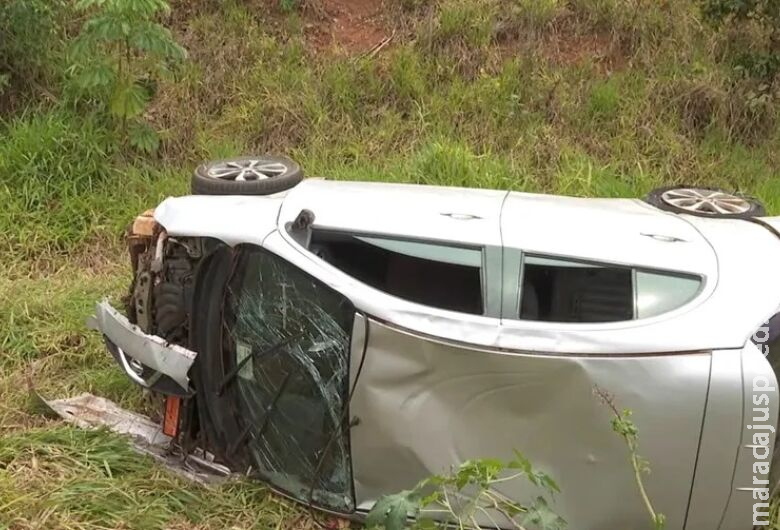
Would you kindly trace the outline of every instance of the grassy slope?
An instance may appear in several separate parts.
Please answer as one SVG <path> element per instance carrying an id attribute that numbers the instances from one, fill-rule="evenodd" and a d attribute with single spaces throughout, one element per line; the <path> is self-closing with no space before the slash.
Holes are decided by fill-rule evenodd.
<path id="1" fill-rule="evenodd" d="M 252 151 L 290 153 L 312 174 L 347 179 L 391 180 L 604 196 L 640 196 L 656 185 L 684 182 L 717 185 L 758 195 L 774 213 L 780 214 L 778 108 L 771 102 L 751 105 L 747 85 L 731 83 L 729 69 L 720 61 L 726 41 L 703 26 L 691 1 L 662 3 L 625 0 L 514 0 L 511 8 L 497 0 L 387 1 L 384 28 L 394 41 L 375 55 L 313 47 L 306 28 L 318 22 L 315 0 L 304 13 L 282 14 L 255 1 L 189 2 L 179 1 L 170 22 L 193 58 L 179 82 L 163 85 L 149 116 L 164 132 L 164 146 L 155 160 L 133 160 L 115 149 L 97 117 L 63 104 L 44 103 L 34 111 L 10 115 L 0 127 L 0 346 L 0 528 L 146 528 L 305 527 L 286 504 L 267 496 L 259 486 L 239 483 L 209 492 L 182 484 L 128 450 L 124 443 L 105 433 L 83 434 L 31 413 L 23 386 L 31 370 L 40 389 L 51 396 L 93 391 L 134 407 L 144 407 L 142 396 L 113 367 L 97 338 L 82 326 L 95 300 L 105 295 L 121 296 L 128 280 L 120 234 L 130 217 L 167 195 L 186 192 L 188 172 L 198 160 Z"/>

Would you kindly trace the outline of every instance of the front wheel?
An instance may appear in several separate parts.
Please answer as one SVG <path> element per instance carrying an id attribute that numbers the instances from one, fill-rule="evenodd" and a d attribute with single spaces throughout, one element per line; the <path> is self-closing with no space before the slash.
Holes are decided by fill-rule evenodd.
<path id="1" fill-rule="evenodd" d="M 764 206 L 755 199 L 727 192 L 717 188 L 680 186 L 655 189 L 649 193 L 645 201 L 660 209 L 677 213 L 716 218 L 748 218 L 764 216 L 766 212 Z"/>

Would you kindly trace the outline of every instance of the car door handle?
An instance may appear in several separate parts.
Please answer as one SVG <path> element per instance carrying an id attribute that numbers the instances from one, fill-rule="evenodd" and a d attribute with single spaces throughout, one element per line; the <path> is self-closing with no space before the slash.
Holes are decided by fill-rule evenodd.
<path id="1" fill-rule="evenodd" d="M 443 216 L 449 217 L 456 220 L 465 220 L 482 219 L 482 217 L 476 215 L 464 213 L 447 212 L 449 213 L 441 213 L 442 217 Z"/>
<path id="2" fill-rule="evenodd" d="M 659 234 L 644 233 L 640 233 L 641 236 L 649 237 L 655 240 L 665 242 L 686 242 L 686 240 L 678 238 L 674 236 Z"/>

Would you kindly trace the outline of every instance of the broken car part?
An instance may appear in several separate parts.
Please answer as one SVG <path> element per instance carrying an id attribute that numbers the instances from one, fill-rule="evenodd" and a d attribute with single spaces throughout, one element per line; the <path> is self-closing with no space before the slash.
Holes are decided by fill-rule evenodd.
<path id="1" fill-rule="evenodd" d="M 170 378 L 178 384 L 183 394 L 189 393 L 189 380 L 188 373 L 198 354 L 181 346 L 169 343 L 160 337 L 144 333 L 139 327 L 131 323 L 107 302 L 101 302 L 96 305 L 96 314 L 90 322 L 90 327 L 100 331 L 105 336 L 107 341 L 114 347 L 122 360 L 133 359 L 142 365 Z M 138 377 L 128 361 L 124 366 L 130 377 L 142 386 L 151 387 L 155 382 Z"/>
<path id="2" fill-rule="evenodd" d="M 47 400 L 36 393 L 35 398 L 64 420 L 84 429 L 106 428 L 116 433 L 129 436 L 134 449 L 159 461 L 170 471 L 187 479 L 204 485 L 221 483 L 232 474 L 230 470 L 214 461 L 213 455 L 203 451 L 194 451 L 184 454 L 175 444 L 173 438 L 163 432 L 159 425 L 146 416 L 123 409 L 110 400 L 87 393 L 70 398 Z"/>

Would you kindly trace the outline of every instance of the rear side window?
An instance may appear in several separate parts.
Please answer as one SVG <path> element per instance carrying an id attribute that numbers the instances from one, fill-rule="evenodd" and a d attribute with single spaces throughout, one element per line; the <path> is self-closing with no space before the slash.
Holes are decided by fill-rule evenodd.
<path id="1" fill-rule="evenodd" d="M 655 316 L 676 309 L 694 298 L 701 286 L 701 279 L 695 276 L 655 271 L 646 271 L 628 267 L 538 256 L 525 256 L 523 267 L 519 318 L 524 320 L 581 323 L 617 322 Z"/>
<path id="2" fill-rule="evenodd" d="M 424 242 L 314 230 L 309 249 L 324 260 L 360 281 L 383 292 L 409 301 L 433 307 L 472 314 L 484 314 L 482 279 L 482 249 L 461 247 Z"/>

